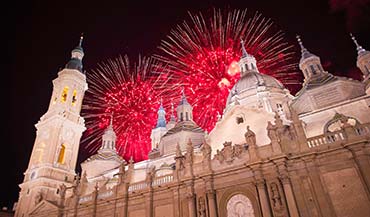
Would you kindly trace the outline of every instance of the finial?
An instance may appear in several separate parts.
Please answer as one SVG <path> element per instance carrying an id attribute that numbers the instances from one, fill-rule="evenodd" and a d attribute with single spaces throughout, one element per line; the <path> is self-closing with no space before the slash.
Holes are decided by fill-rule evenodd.
<path id="1" fill-rule="evenodd" d="M 82 46 L 83 38 L 83 33 L 81 33 L 79 44 L 79 48 L 80 47 Z"/>
<path id="2" fill-rule="evenodd" d="M 248 54 L 245 48 L 244 43 L 244 41 L 241 37 L 240 41 L 241 40 L 242 53 L 242 57 L 244 57 L 248 56 Z"/>
<path id="3" fill-rule="evenodd" d="M 303 53 L 304 52 L 308 50 L 303 46 L 303 44 L 299 35 L 296 35 L 297 40 L 301 48 L 301 52 Z"/>
<path id="4" fill-rule="evenodd" d="M 355 43 L 358 53 L 358 54 L 364 51 L 366 50 L 362 48 L 358 43 L 356 39 L 353 35 L 354 34 L 350 33 L 350 36 L 354 43 Z"/>
<path id="5" fill-rule="evenodd" d="M 114 112 L 112 112 L 111 114 L 110 123 L 111 128 L 113 125 L 113 116 Z"/>

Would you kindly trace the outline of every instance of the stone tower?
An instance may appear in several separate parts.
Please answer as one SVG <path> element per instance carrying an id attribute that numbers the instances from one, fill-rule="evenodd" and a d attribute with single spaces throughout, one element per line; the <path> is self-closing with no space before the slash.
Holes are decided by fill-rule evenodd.
<path id="1" fill-rule="evenodd" d="M 161 102 L 161 103 L 157 113 L 158 115 L 157 123 L 155 128 L 153 129 L 151 133 L 152 149 L 158 148 L 161 138 L 167 131 L 166 124 L 166 119 L 165 117 L 166 113 L 163 106 L 162 101 Z"/>
<path id="2" fill-rule="evenodd" d="M 76 176 L 75 169 L 77 161 L 80 139 L 85 128 L 84 120 L 80 115 L 81 107 L 84 94 L 87 89 L 86 77 L 82 70 L 82 61 L 84 54 L 82 47 L 82 35 L 79 44 L 76 48 L 72 50 L 72 55 L 70 61 L 66 64 L 65 68 L 58 72 L 58 77 L 53 82 L 53 90 L 48 110 L 40 119 L 36 126 L 36 136 L 31 156 L 28 167 L 24 174 L 24 179 L 23 183 L 19 185 L 21 189 L 15 216 L 27 216 L 35 210 L 40 202 L 44 201 L 48 203 L 56 205 L 59 197 L 59 187 L 63 184 L 69 187 Z"/>

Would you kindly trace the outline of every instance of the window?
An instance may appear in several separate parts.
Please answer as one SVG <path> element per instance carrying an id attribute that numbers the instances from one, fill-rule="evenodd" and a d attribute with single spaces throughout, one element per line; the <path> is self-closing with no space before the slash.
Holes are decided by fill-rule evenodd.
<path id="1" fill-rule="evenodd" d="M 276 104 L 277 110 L 278 112 L 282 112 L 283 111 L 283 107 L 282 104 L 278 104 L 280 103 Z"/>
<path id="2" fill-rule="evenodd" d="M 61 100 L 63 103 L 66 102 L 67 98 L 67 96 L 69 88 L 67 86 L 65 87 L 64 88 L 61 96 Z"/>
<path id="3" fill-rule="evenodd" d="M 77 97 L 77 91 L 75 90 L 73 91 L 72 102 L 72 106 L 75 106 L 76 105 Z"/>
<path id="4" fill-rule="evenodd" d="M 251 62 L 251 66 L 254 71 L 256 69 L 254 64 L 252 63 Z"/>
<path id="5" fill-rule="evenodd" d="M 66 148 L 64 144 L 62 144 L 60 148 L 58 159 L 58 163 L 60 164 L 64 164 L 65 156 L 65 148 Z"/>
<path id="6" fill-rule="evenodd" d="M 316 74 L 316 71 L 313 65 L 310 65 L 310 67 L 312 74 Z"/>
<path id="7" fill-rule="evenodd" d="M 183 113 L 180 113 L 180 121 L 183 121 Z"/>
<path id="8" fill-rule="evenodd" d="M 189 120 L 188 113 L 187 111 L 186 113 L 186 120 L 188 121 Z"/>
<path id="9" fill-rule="evenodd" d="M 305 71 L 305 75 L 307 78 L 309 74 L 307 68 L 303 71 Z"/>

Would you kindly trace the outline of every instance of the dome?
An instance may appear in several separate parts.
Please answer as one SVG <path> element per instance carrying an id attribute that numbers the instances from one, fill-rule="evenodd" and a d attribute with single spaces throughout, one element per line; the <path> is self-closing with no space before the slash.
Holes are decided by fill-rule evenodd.
<path id="1" fill-rule="evenodd" d="M 261 86 L 263 86 L 270 89 L 271 88 L 275 88 L 283 90 L 285 89 L 282 83 L 273 77 L 265 74 L 263 74 L 256 72 L 251 72 L 247 73 L 243 76 L 240 79 L 234 86 L 231 90 L 228 97 L 227 101 L 227 105 L 229 105 L 231 100 L 232 96 L 237 95 L 241 93 L 249 90 L 256 89 Z"/>

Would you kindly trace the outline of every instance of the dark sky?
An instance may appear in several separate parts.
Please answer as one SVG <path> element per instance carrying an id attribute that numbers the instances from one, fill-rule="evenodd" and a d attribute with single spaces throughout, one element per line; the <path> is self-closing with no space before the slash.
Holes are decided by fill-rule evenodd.
<path id="1" fill-rule="evenodd" d="M 34 125 L 47 110 L 52 91 L 52 80 L 56 78 L 58 70 L 70 59 L 70 51 L 77 45 L 81 31 L 85 33 L 84 48 L 85 52 L 84 65 L 87 72 L 95 67 L 98 62 L 126 53 L 135 58 L 139 54 L 149 55 L 155 51 L 160 42 L 175 25 L 188 18 L 187 12 L 209 11 L 212 7 L 221 8 L 243 9 L 247 8 L 251 11 L 259 11 L 266 17 L 271 18 L 278 27 L 286 33 L 287 39 L 296 45 L 295 35 L 300 34 L 306 47 L 313 53 L 320 56 L 325 69 L 334 74 L 360 78 L 359 72 L 356 68 L 356 54 L 354 46 L 348 35 L 350 31 L 354 33 L 362 46 L 370 51 L 370 19 L 369 0 L 318 0 L 306 1 L 288 0 L 284 1 L 256 0 L 231 1 L 187 0 L 180 3 L 173 1 L 141 1 L 121 0 L 113 3 L 106 0 L 91 3 L 95 1 L 26 1 L 22 3 L 13 1 L 18 5 L 2 8 L 4 12 L 2 35 L 6 37 L 5 45 L 6 49 L 5 68 L 2 72 L 3 80 L 3 95 L 6 99 L 1 103 L 5 111 L 5 124 L 3 124 L 4 139 L 1 151 L 2 178 L 0 192 L 0 206 L 12 207 L 13 203 L 17 201 L 19 189 L 17 185 L 23 181 L 23 173 L 27 167 L 34 141 L 36 131 Z M 84 156 L 84 149 L 80 147 L 80 156 Z M 80 157 L 79 162 L 85 159 Z"/>

